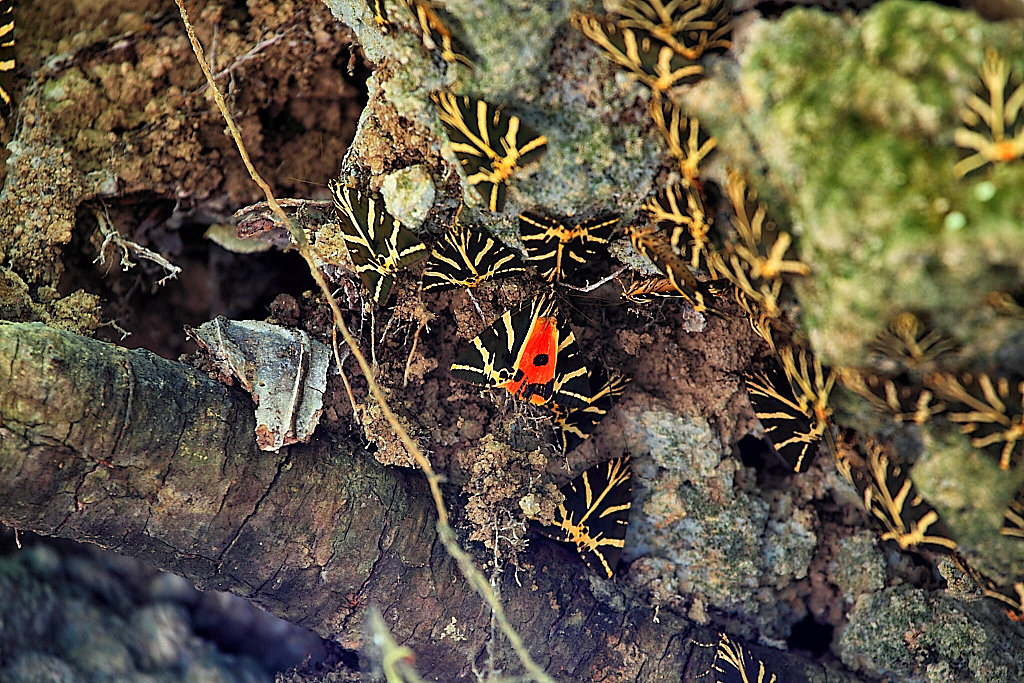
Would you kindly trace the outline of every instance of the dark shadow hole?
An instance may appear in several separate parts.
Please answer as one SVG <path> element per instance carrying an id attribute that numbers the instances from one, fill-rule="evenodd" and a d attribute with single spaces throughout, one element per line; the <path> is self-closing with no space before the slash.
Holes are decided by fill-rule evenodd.
<path id="1" fill-rule="evenodd" d="M 759 471 L 763 469 L 769 457 L 770 451 L 770 447 L 764 440 L 748 434 L 740 439 L 737 443 L 737 447 L 740 458 L 744 465 L 755 469 Z"/>
<path id="2" fill-rule="evenodd" d="M 792 650 L 801 650 L 809 652 L 815 657 L 819 657 L 828 650 L 832 640 L 834 628 L 832 625 L 819 623 L 810 615 L 793 625 L 790 635 L 787 639 L 787 645 Z"/>

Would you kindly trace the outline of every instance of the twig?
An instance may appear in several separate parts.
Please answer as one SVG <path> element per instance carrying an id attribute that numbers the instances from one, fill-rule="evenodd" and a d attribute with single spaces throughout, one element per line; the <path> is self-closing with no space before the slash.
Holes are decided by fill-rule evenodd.
<path id="1" fill-rule="evenodd" d="M 416 350 L 419 334 L 426 324 L 426 316 L 420 318 L 420 320 L 413 337 L 412 345 L 408 356 L 403 375 L 403 388 L 407 387 L 408 383 L 408 377 L 414 355 Z"/>
<path id="2" fill-rule="evenodd" d="M 375 308 L 371 307 L 370 310 L 370 331 L 371 353 L 371 366 L 375 374 L 378 364 L 376 350 L 376 335 L 375 312 Z M 387 328 L 387 323 L 381 335 L 386 334 Z"/>
<path id="3" fill-rule="evenodd" d="M 244 63 L 253 59 L 255 56 L 266 48 L 278 42 L 284 37 L 298 28 L 297 26 L 293 26 L 283 32 L 276 33 L 270 37 L 259 42 L 244 54 L 234 59 L 231 64 L 214 74 L 213 78 L 216 80 L 231 72 Z M 209 86 L 208 82 L 199 87 L 194 94 L 202 94 Z"/>
<path id="4" fill-rule="evenodd" d="M 508 621 L 502 606 L 484 577 L 474 565 L 471 559 L 459 546 L 448 520 L 448 514 L 440 489 L 440 477 L 401 424 L 389 406 L 381 389 L 375 380 L 373 371 L 344 322 L 341 310 L 316 262 L 305 232 L 291 222 L 275 198 L 270 187 L 254 167 L 242 140 L 240 132 L 229 112 L 225 100 L 215 82 L 182 0 L 175 0 L 198 62 L 213 92 L 215 101 L 226 123 L 244 164 L 251 177 L 264 193 L 271 208 L 287 227 L 318 286 L 326 297 L 333 314 L 334 323 L 352 352 L 364 375 L 371 393 L 377 401 L 385 418 L 426 476 L 438 516 L 437 529 L 439 538 L 447 551 L 456 561 L 466 580 L 489 605 L 526 671 L 537 681 L 548 683 L 554 682 L 533 660 L 520 637 Z"/>
<path id="5" fill-rule="evenodd" d="M 122 254 L 120 261 L 122 271 L 126 271 L 137 265 L 128 257 L 132 252 L 138 257 L 154 262 L 168 273 L 156 283 L 159 287 L 170 279 L 176 278 L 182 269 L 170 262 L 160 254 L 123 237 L 113 226 L 104 208 L 102 213 L 96 209 L 92 209 L 93 214 L 97 221 L 100 232 L 104 235 L 104 239 L 99 248 L 99 254 L 93 262 L 103 266 L 106 260 L 105 253 L 108 245 L 112 243 L 121 248 Z"/>
<path id="6" fill-rule="evenodd" d="M 466 290 L 468 295 L 470 299 L 473 303 L 480 317 L 484 324 L 488 323 L 477 300 L 473 294 L 472 290 L 467 288 Z"/>
<path id="7" fill-rule="evenodd" d="M 559 284 L 563 287 L 583 293 L 588 293 L 593 291 L 605 284 L 616 278 L 629 268 L 625 266 L 606 277 L 593 284 L 588 284 L 582 287 L 566 284 L 568 283 L 560 282 Z"/>
<path id="8" fill-rule="evenodd" d="M 357 419 L 358 409 L 351 387 L 344 370 L 343 365 L 344 359 L 341 358 L 337 341 L 337 329 L 335 326 L 332 330 L 332 343 L 337 366 L 352 408 L 353 414 L 353 419 Z M 346 353 L 346 360 L 348 356 Z"/>

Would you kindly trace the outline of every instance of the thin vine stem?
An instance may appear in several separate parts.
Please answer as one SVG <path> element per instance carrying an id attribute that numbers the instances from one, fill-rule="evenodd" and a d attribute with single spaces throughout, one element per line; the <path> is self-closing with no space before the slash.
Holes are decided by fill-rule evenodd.
<path id="1" fill-rule="evenodd" d="M 440 479 L 428 460 L 401 424 L 389 406 L 382 390 L 375 380 L 373 371 L 344 321 L 340 308 L 315 260 L 304 230 L 292 222 L 274 196 L 269 185 L 258 172 L 252 163 L 237 126 L 218 87 L 182 0 L 175 0 L 194 52 L 244 164 L 251 177 L 264 193 L 269 207 L 286 227 L 300 254 L 306 262 L 311 274 L 330 306 L 335 326 L 349 347 L 367 381 L 370 392 L 380 407 L 385 418 L 426 476 L 438 517 L 438 535 L 445 549 L 453 558 L 469 584 L 488 604 L 524 667 L 534 680 L 546 683 L 554 681 L 533 660 L 520 637 L 508 621 L 500 601 L 483 575 L 474 565 L 469 555 L 460 547 L 448 522 L 449 517 L 440 490 Z"/>

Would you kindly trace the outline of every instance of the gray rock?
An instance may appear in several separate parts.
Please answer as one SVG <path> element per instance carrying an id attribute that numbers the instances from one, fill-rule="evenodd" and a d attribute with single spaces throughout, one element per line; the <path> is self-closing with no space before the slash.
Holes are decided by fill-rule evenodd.
<path id="1" fill-rule="evenodd" d="M 77 683 L 80 679 L 73 669 L 64 661 L 53 655 L 35 652 L 28 652 L 20 655 L 9 665 L 0 670 L 0 679 L 6 683 Z"/>
<path id="2" fill-rule="evenodd" d="M 106 638 L 113 634 L 123 633 L 126 625 L 122 619 L 105 611 L 95 604 L 81 599 L 67 599 L 63 604 L 58 617 L 60 624 L 54 632 L 57 636 L 51 639 L 55 646 L 66 652 L 77 649 L 94 638 Z"/>
<path id="3" fill-rule="evenodd" d="M 52 576 L 61 571 L 63 564 L 61 556 L 52 548 L 48 545 L 41 543 L 27 548 L 22 555 L 27 567 L 38 576 L 44 578 Z"/>
<path id="4" fill-rule="evenodd" d="M 109 633 L 98 632 L 91 635 L 75 648 L 67 652 L 66 658 L 77 669 L 89 675 L 92 680 L 100 683 L 121 677 L 130 678 L 136 673 L 132 655 L 125 644 Z"/>
<path id="5" fill-rule="evenodd" d="M 991 627 L 991 619 L 1002 618 L 985 600 L 967 604 L 945 594 L 900 586 L 859 597 L 850 613 L 848 625 L 841 635 L 838 650 L 845 665 L 870 675 L 908 682 L 925 681 L 932 683 L 963 681 L 1009 682 L 1024 680 L 1024 645 L 1019 638 L 1007 638 Z"/>
<path id="6" fill-rule="evenodd" d="M 55 613 L 59 603 L 54 591 L 49 585 L 41 583 L 25 569 L 19 561 L 0 557 L 0 595 L 6 596 L 0 620 L 0 641 L 7 652 L 18 652 L 31 649 L 50 637 L 54 631 Z"/>
<path id="7" fill-rule="evenodd" d="M 885 561 L 878 547 L 878 535 L 869 531 L 863 531 L 841 540 L 839 544 L 840 552 L 830 563 L 828 568 L 830 579 L 844 590 L 844 599 L 851 604 L 861 595 L 881 590 L 884 586 L 885 576 Z"/>
<path id="8" fill-rule="evenodd" d="M 65 570 L 71 580 L 90 590 L 93 594 L 115 609 L 123 613 L 129 610 L 132 603 L 130 595 L 125 584 L 98 563 L 87 557 L 75 555 L 65 559 Z"/>
<path id="9" fill-rule="evenodd" d="M 193 637 L 189 622 L 189 615 L 183 607 L 168 603 L 161 603 L 141 608 L 132 614 L 129 621 L 128 642 L 139 668 L 145 671 L 155 671 L 160 669 L 180 666 L 183 662 L 183 655 L 190 646 L 190 641 Z"/>
<path id="10" fill-rule="evenodd" d="M 194 661 L 185 669 L 183 680 L 193 683 L 269 683 L 274 680 L 271 675 L 257 665 L 249 657 L 235 657 L 223 655 L 210 655 Z"/>

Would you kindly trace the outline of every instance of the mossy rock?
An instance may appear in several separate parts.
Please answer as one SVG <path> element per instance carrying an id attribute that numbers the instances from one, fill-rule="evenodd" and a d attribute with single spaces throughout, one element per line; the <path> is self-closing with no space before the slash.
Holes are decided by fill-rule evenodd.
<path id="1" fill-rule="evenodd" d="M 824 363 L 853 366 L 863 360 L 865 345 L 900 311 L 915 311 L 960 341 L 972 356 L 988 355 L 1006 335 L 1022 333 L 1019 322 L 1009 327 L 981 303 L 990 291 L 1019 289 L 1024 278 L 1024 159 L 987 168 L 960 181 L 952 170 L 960 154 L 952 138 L 963 106 L 989 47 L 999 51 L 1017 75 L 1024 74 L 1024 21 L 989 24 L 976 15 L 928 3 L 895 0 L 880 3 L 861 16 L 844 18 L 813 10 L 794 10 L 755 31 L 749 49 L 741 56 L 740 93 L 748 108 L 743 121 L 766 167 L 763 194 L 784 200 L 777 213 L 790 216 L 802 258 L 812 266 L 812 276 L 797 284 L 803 326 Z"/>

